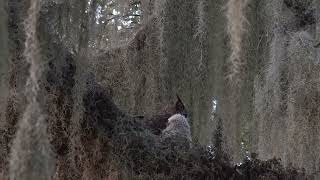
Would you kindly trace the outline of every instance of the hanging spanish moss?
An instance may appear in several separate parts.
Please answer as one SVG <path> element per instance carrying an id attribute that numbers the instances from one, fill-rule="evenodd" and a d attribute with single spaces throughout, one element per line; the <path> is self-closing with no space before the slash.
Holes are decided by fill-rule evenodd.
<path id="1" fill-rule="evenodd" d="M 319 69 L 318 65 L 319 31 L 318 21 L 320 2 L 313 0 L 277 0 L 261 1 L 239 0 L 99 0 L 38 0 L 34 1 L 14 0 L 0 0 L 0 179 L 205 179 L 318 179 L 319 165 L 319 101 Z"/>
<path id="2" fill-rule="evenodd" d="M 230 60 L 230 71 L 228 75 L 228 79 L 235 81 L 239 81 L 238 77 L 241 73 L 241 67 L 246 63 L 245 58 L 243 55 L 243 44 L 242 46 L 244 34 L 247 30 L 248 20 L 247 22 L 246 13 L 246 8 L 249 3 L 249 0 L 229 0 L 227 4 L 226 5 L 227 29 L 230 40 L 230 47 L 231 51 L 230 56 L 229 62 Z"/>
<path id="3" fill-rule="evenodd" d="M 54 161 L 53 156 L 48 138 L 47 129 L 45 118 L 37 99 L 38 97 L 39 86 L 38 81 L 41 74 L 41 62 L 40 49 L 36 35 L 37 33 L 36 27 L 37 27 L 38 14 L 40 10 L 40 5 L 41 1 L 30 1 L 30 7 L 28 11 L 28 16 L 25 22 L 25 28 L 26 38 L 24 55 L 27 61 L 30 65 L 29 77 L 26 86 L 26 94 L 28 98 L 28 104 L 22 118 L 19 122 L 17 132 L 11 149 L 10 168 L 10 179 L 14 180 L 17 179 L 50 179 L 53 177 L 54 169 Z"/>

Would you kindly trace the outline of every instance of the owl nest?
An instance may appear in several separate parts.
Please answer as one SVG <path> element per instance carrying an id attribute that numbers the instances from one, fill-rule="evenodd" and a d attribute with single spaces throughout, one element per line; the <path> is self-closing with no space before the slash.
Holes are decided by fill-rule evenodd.
<path id="1" fill-rule="evenodd" d="M 164 129 L 163 121 L 167 122 L 169 117 L 177 113 L 184 117 L 184 106 L 179 98 L 171 113 L 157 115 L 148 118 L 141 116 L 132 116 L 123 112 L 113 103 L 112 99 L 105 89 L 96 84 L 92 84 L 83 97 L 83 101 L 85 106 L 85 118 L 81 125 L 82 131 L 82 143 L 86 148 L 86 158 L 91 159 L 91 165 L 94 176 L 98 179 L 110 178 L 113 179 L 285 179 L 302 179 L 306 177 L 303 172 L 294 168 L 284 168 L 281 164 L 279 159 L 274 159 L 266 161 L 257 160 L 255 154 L 245 160 L 241 165 L 237 166 L 232 165 L 224 153 L 215 154 L 215 150 L 193 143 L 186 138 L 168 138 L 164 141 L 162 137 L 161 129 Z M 95 147 L 91 144 L 95 142 Z"/>

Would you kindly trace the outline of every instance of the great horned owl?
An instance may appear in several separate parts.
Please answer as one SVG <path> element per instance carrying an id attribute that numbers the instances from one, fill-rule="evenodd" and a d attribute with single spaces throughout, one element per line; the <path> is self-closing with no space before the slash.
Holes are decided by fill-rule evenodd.
<path id="1" fill-rule="evenodd" d="M 169 118 L 168 121 L 167 126 L 162 132 L 161 136 L 162 142 L 168 144 L 172 145 L 176 147 L 184 147 L 189 148 L 191 144 L 192 140 L 191 136 L 191 132 L 189 124 L 185 116 L 184 116 L 180 114 L 175 114 Z"/>
<path id="2" fill-rule="evenodd" d="M 138 118 L 143 119 L 143 121 L 147 128 L 151 130 L 153 134 L 160 135 L 161 135 L 163 130 L 167 127 L 168 121 L 169 118 L 175 114 L 180 114 L 184 116 L 185 117 L 187 117 L 187 112 L 183 103 L 178 95 L 177 96 L 177 100 L 175 104 L 172 104 L 167 106 L 163 109 L 161 110 L 159 114 L 151 116 L 151 117 L 138 116 Z"/>

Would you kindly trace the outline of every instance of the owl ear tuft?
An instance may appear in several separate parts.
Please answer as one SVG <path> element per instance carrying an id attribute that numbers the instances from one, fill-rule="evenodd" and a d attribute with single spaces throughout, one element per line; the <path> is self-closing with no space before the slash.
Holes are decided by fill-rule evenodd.
<path id="1" fill-rule="evenodd" d="M 176 95 L 177 99 L 177 101 L 175 105 L 175 109 L 176 113 L 179 113 L 185 116 L 186 118 L 187 116 L 187 112 L 185 107 L 180 97 L 178 96 L 180 95 Z"/>

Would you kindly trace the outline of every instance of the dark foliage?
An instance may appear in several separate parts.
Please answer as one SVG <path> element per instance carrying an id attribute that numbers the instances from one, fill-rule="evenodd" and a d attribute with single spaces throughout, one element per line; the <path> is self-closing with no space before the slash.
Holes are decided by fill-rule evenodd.
<path id="1" fill-rule="evenodd" d="M 284 0 L 285 5 L 289 8 L 294 12 L 296 17 L 298 21 L 298 25 L 301 27 L 303 27 L 307 25 L 315 24 L 316 22 L 315 13 L 315 9 L 312 9 L 311 6 L 311 1 L 307 0 Z"/>
<path id="2" fill-rule="evenodd" d="M 307 177 L 304 172 L 303 170 L 299 170 L 292 167 L 284 168 L 285 167 L 281 164 L 281 160 L 276 158 L 271 159 L 266 161 L 262 161 L 256 158 L 257 155 L 254 152 L 251 156 L 251 158 L 247 158 L 244 162 L 244 163 L 239 166 L 235 167 L 239 175 L 239 179 L 251 180 L 258 179 L 282 180 L 302 180 L 307 179 Z"/>
<path id="3" fill-rule="evenodd" d="M 49 115 L 48 121 L 49 127 L 49 131 L 51 135 L 51 141 L 54 145 L 54 150 L 57 155 L 65 155 L 69 150 L 68 144 L 69 142 L 70 125 L 70 121 L 72 114 L 73 103 L 72 92 L 75 82 L 74 77 L 76 69 L 74 63 L 74 57 L 69 53 L 63 53 L 63 50 L 58 47 L 60 46 L 55 46 L 48 49 L 49 54 L 48 55 L 56 58 L 51 59 L 48 63 L 48 70 L 45 75 L 45 94 L 50 95 L 45 98 L 44 106 L 46 111 Z M 55 57 L 53 53 L 60 53 L 60 57 Z M 41 102 L 42 100 L 38 100 Z"/>

